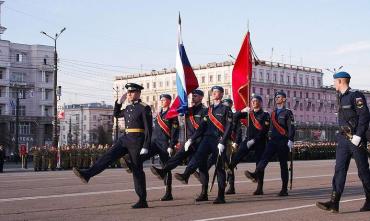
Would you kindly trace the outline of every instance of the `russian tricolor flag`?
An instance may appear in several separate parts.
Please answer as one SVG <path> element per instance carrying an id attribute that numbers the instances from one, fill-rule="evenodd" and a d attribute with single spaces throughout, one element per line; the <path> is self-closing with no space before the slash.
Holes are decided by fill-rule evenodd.
<path id="1" fill-rule="evenodd" d="M 165 118 L 172 118 L 177 116 L 180 114 L 185 114 L 188 108 L 188 96 L 193 90 L 198 88 L 199 86 L 197 79 L 186 54 L 185 48 L 182 41 L 181 30 L 181 18 L 179 13 L 178 34 L 178 40 L 176 56 L 176 83 L 178 95 L 174 101 L 167 114 Z"/>

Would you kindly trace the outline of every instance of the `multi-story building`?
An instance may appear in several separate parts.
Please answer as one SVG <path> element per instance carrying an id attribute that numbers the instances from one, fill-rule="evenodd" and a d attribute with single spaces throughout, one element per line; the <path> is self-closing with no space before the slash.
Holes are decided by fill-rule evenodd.
<path id="1" fill-rule="evenodd" d="M 6 147 L 6 154 L 8 155 L 17 153 L 15 145 L 15 134 L 16 109 L 17 99 L 19 99 L 19 130 L 18 144 L 26 144 L 29 148 L 33 145 L 42 145 L 51 143 L 52 139 L 52 117 L 53 99 L 54 95 L 53 90 L 53 47 L 42 45 L 30 45 L 15 43 L 5 40 L 0 40 L 0 137 L 0 143 Z M 0 36 L 6 29 L 0 25 Z"/>
<path id="2" fill-rule="evenodd" d="M 59 143 L 60 145 L 73 144 L 78 144 L 82 145 L 87 143 L 92 144 L 107 143 L 111 143 L 112 138 L 113 118 L 113 106 L 102 103 L 89 103 L 87 104 L 79 104 L 65 105 L 63 109 L 64 109 L 64 118 L 60 120 L 60 130 Z"/>
<path id="3" fill-rule="evenodd" d="M 273 99 L 275 91 L 280 90 L 286 91 L 287 97 L 287 107 L 293 110 L 298 127 L 298 137 L 303 138 L 308 137 L 312 137 L 311 134 L 319 134 L 324 139 L 332 139 L 334 135 L 334 126 L 337 121 L 337 103 L 335 90 L 331 87 L 323 86 L 323 72 L 319 69 L 265 61 L 261 61 L 259 65 L 253 65 L 252 84 L 252 92 L 263 96 L 263 106 L 266 111 L 271 111 L 275 105 Z M 121 90 L 127 82 L 134 82 L 140 84 L 145 88 L 142 92 L 142 100 L 150 105 L 156 112 L 160 93 L 168 93 L 175 97 L 176 95 L 176 73 L 174 68 L 170 70 L 154 71 L 149 73 L 129 74 L 121 76 L 117 76 L 113 86 Z M 225 98 L 232 98 L 232 92 L 231 85 L 233 64 L 232 60 L 219 63 L 209 63 L 205 65 L 194 66 L 193 68 L 198 80 L 201 89 L 208 92 L 212 86 L 217 85 L 224 87 L 225 91 Z M 370 99 L 370 92 L 364 90 L 366 98 Z M 207 95 L 202 102 L 207 103 Z M 333 128 L 329 132 L 329 128 Z"/>

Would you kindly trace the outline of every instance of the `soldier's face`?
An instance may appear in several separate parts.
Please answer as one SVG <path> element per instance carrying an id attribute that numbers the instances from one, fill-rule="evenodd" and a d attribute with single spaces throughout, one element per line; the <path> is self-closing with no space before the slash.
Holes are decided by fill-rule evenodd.
<path id="1" fill-rule="evenodd" d="M 212 96 L 214 100 L 221 100 L 223 96 L 223 92 L 222 92 L 219 90 L 213 90 L 212 92 Z"/>
<path id="2" fill-rule="evenodd" d="M 127 97 L 128 101 L 135 101 L 139 99 L 140 99 L 141 92 L 139 91 L 128 91 L 127 93 Z"/>
<path id="3" fill-rule="evenodd" d="M 275 97 L 275 103 L 278 104 L 283 104 L 285 102 L 286 98 L 282 97 L 284 96 L 279 95 Z"/>
<path id="4" fill-rule="evenodd" d="M 253 100 L 252 98 L 251 105 L 252 103 L 252 108 L 255 109 L 259 109 L 261 107 L 261 103 L 258 99 L 254 98 Z"/>
<path id="5" fill-rule="evenodd" d="M 164 107 L 169 107 L 171 102 L 171 100 L 163 97 L 163 99 L 162 97 L 160 101 L 161 103 L 161 107 L 164 108 L 162 107 L 166 108 Z"/>
<path id="6" fill-rule="evenodd" d="M 334 86 L 336 91 L 340 91 L 341 87 L 341 86 L 340 83 L 341 85 L 341 80 L 339 79 L 334 79 Z"/>
<path id="7" fill-rule="evenodd" d="M 192 94 L 191 100 L 192 98 L 192 102 L 193 106 L 194 104 L 198 104 L 202 102 L 203 96 L 201 96 L 197 94 Z"/>

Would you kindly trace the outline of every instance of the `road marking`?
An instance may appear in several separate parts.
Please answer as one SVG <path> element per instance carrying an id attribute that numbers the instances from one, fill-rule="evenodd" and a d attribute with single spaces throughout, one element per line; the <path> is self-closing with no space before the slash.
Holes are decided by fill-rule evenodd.
<path id="1" fill-rule="evenodd" d="M 130 192 L 134 192 L 134 189 L 126 189 L 122 190 L 118 190 L 102 191 L 90 192 L 78 193 L 60 194 L 52 195 L 36 196 L 24 197 L 8 198 L 0 199 L 0 203 L 19 201 L 30 200 L 40 199 L 61 198 L 65 197 L 86 196 L 94 195 L 107 194 L 117 193 Z M 333 175 L 331 174 L 328 174 L 324 175 L 309 176 L 299 177 L 295 177 L 295 179 L 307 179 L 325 177 L 330 177 Z M 173 188 L 182 188 L 197 187 L 202 185 L 200 184 L 189 184 L 187 185 L 174 185 Z M 165 189 L 165 186 L 157 186 L 155 187 L 151 187 L 147 188 L 147 191 L 163 189 Z M 278 178 L 265 179 L 265 182 L 268 182 L 280 180 L 281 179 L 280 177 Z M 237 181 L 234 183 L 249 183 L 252 181 L 246 180 L 244 181 Z M 350 174 L 357 174 L 355 173 L 347 173 Z M 217 185 L 217 183 L 214 184 Z"/>
<path id="2" fill-rule="evenodd" d="M 206 221 L 221 220 L 237 218 L 244 217 L 259 215 L 275 213 L 287 211 L 302 209 L 311 207 L 315 207 L 315 204 L 308 204 L 306 205 L 298 206 L 272 210 L 268 210 L 257 212 L 241 214 L 227 216 L 208 218 L 204 219 L 192 220 L 195 221 Z M 357 199 L 353 199 L 345 200 L 341 201 L 341 203 L 353 202 L 354 201 L 364 200 L 366 198 L 355 198 Z"/>

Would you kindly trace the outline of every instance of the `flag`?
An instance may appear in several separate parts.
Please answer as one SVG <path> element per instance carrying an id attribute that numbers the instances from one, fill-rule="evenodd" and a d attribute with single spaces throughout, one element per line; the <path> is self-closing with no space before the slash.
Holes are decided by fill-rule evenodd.
<path id="1" fill-rule="evenodd" d="M 178 35 L 176 55 L 176 81 L 177 91 L 178 95 L 171 106 L 166 116 L 167 119 L 175 117 L 181 114 L 185 114 L 188 108 L 188 95 L 195 89 L 199 86 L 197 79 L 187 56 L 183 43 L 181 33 L 181 18 L 179 13 L 178 30 Z"/>
<path id="2" fill-rule="evenodd" d="M 252 73 L 252 55 L 250 37 L 250 32 L 248 31 L 245 37 L 239 53 L 236 59 L 232 73 L 232 88 L 234 104 L 235 111 L 239 111 L 250 105 L 249 103 L 250 99 L 250 92 Z"/>
<path id="3" fill-rule="evenodd" d="M 57 119 L 65 119 L 65 114 L 64 110 L 60 111 L 59 112 L 57 117 L 59 118 Z"/>

